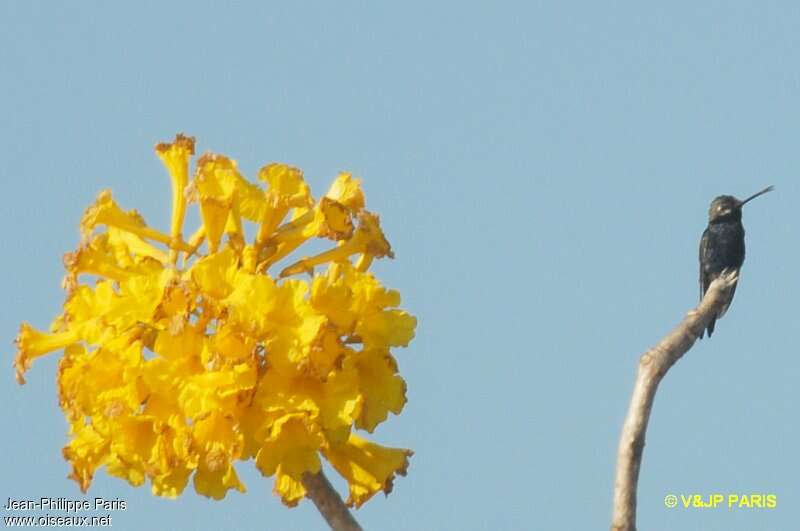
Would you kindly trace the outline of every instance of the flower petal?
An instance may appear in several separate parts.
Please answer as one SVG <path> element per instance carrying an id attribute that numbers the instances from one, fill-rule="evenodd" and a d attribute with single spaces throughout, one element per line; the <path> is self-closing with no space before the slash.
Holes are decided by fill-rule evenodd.
<path id="1" fill-rule="evenodd" d="M 33 360 L 55 350 L 63 349 L 78 340 L 78 335 L 74 329 L 59 333 L 45 333 L 37 330 L 27 323 L 23 323 L 16 338 L 17 352 L 14 363 L 16 371 L 16 379 L 19 384 L 25 384 L 24 374 L 30 367 Z"/>
<path id="2" fill-rule="evenodd" d="M 174 240 L 182 240 L 182 227 L 186 209 L 185 189 L 188 183 L 189 158 L 195 153 L 195 139 L 181 134 L 177 134 L 173 143 L 161 143 L 156 145 L 156 152 L 166 167 L 171 177 L 173 195 L 171 229 L 170 233 Z M 178 255 L 173 251 L 171 258 L 173 265 Z"/>
<path id="3" fill-rule="evenodd" d="M 406 475 L 409 459 L 413 454 L 411 450 L 384 447 L 351 434 L 349 440 L 345 443 L 324 450 L 325 455 L 334 467 L 349 483 L 350 496 L 347 501 L 347 505 L 359 507 L 378 492 L 382 491 L 387 495 L 391 492 L 395 475 Z"/>
<path id="4" fill-rule="evenodd" d="M 397 364 L 387 349 L 366 349 L 356 355 L 348 358 L 347 363 L 352 363 L 358 372 L 358 380 L 364 400 L 363 408 L 356 423 L 356 427 L 372 432 L 378 424 L 386 420 L 389 412 L 400 414 L 406 402 L 406 383 L 397 373 Z"/>
<path id="5" fill-rule="evenodd" d="M 256 465 L 265 476 L 277 475 L 274 489 L 286 505 L 294 507 L 305 494 L 305 489 L 302 485 L 302 475 L 306 472 L 317 473 L 320 469 L 320 461 L 318 451 L 324 440 L 304 414 L 292 414 L 279 418 L 273 425 L 272 432 L 256 455 Z"/>
<path id="6" fill-rule="evenodd" d="M 354 179 L 350 173 L 343 172 L 339 174 L 326 194 L 327 197 L 345 206 L 353 212 L 357 212 L 364 208 L 365 201 L 360 179 Z"/>

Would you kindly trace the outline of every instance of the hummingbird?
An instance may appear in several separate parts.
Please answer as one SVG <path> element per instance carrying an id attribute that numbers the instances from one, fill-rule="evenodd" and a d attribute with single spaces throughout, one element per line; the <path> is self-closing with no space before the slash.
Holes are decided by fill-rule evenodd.
<path id="1" fill-rule="evenodd" d="M 699 253 L 700 270 L 699 274 L 700 294 L 701 301 L 712 282 L 725 270 L 738 272 L 744 262 L 745 254 L 744 228 L 741 221 L 742 217 L 742 207 L 751 200 L 773 190 L 774 186 L 770 186 L 742 201 L 732 196 L 726 195 L 717 196 L 711 203 L 708 211 L 709 218 L 708 225 L 703 234 L 700 242 Z M 708 337 L 710 338 L 714 330 L 716 320 L 724 315 L 733 299 L 736 286 L 734 285 L 727 300 L 719 313 L 713 317 L 707 327 Z M 703 333 L 699 336 L 702 340 Z"/>

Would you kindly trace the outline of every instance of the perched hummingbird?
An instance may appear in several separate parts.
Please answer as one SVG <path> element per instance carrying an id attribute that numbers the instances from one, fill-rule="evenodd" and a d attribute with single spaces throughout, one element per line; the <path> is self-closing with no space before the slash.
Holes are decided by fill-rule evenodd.
<path id="1" fill-rule="evenodd" d="M 748 202 L 757 197 L 773 190 L 774 186 L 770 186 L 742 201 L 732 196 L 724 195 L 716 197 L 711 203 L 709 210 L 709 218 L 708 225 L 701 238 L 699 252 L 700 269 L 699 280 L 701 301 L 712 282 L 725 270 L 740 270 L 745 257 L 744 229 L 741 221 L 742 215 L 742 207 Z M 721 318 L 727 310 L 733 298 L 736 286 L 734 285 L 727 300 L 722 309 L 710 322 L 706 329 L 710 338 L 714 330 L 716 319 Z"/>

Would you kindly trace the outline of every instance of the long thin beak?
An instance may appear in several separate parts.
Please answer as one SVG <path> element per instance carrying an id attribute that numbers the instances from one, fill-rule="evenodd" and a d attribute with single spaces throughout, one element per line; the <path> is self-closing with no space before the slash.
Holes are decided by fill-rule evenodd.
<path id="1" fill-rule="evenodd" d="M 764 194 L 774 190 L 774 186 L 771 185 L 744 200 L 740 203 L 740 207 L 742 206 L 753 199 L 754 199 Z"/>

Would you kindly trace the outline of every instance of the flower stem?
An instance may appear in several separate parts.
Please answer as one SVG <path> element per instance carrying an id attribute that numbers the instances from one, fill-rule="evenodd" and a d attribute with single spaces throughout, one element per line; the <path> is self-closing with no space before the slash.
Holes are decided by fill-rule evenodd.
<path id="1" fill-rule="evenodd" d="M 307 491 L 307 497 L 310 498 L 333 531 L 362 531 L 362 529 L 336 491 L 321 470 L 318 474 L 304 473 L 303 478 L 303 484 Z"/>

